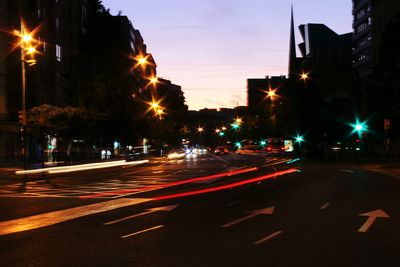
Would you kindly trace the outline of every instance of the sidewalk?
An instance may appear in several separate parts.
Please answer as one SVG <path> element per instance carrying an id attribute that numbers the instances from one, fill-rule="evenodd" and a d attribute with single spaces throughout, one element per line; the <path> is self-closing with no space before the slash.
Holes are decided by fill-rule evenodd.
<path id="1" fill-rule="evenodd" d="M 362 165 L 363 169 L 370 171 L 379 173 L 398 179 L 400 179 L 400 164 L 398 163 L 388 163 L 384 164 L 368 164 Z"/>

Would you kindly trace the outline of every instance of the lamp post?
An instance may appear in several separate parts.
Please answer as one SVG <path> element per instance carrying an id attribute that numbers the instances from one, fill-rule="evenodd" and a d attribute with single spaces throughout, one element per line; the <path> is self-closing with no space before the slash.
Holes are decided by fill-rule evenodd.
<path id="1" fill-rule="evenodd" d="M 22 126 L 21 129 L 22 148 L 22 152 L 24 160 L 24 169 L 27 170 L 27 143 L 26 128 L 27 124 L 26 117 L 26 62 L 31 66 L 36 64 L 36 60 L 33 57 L 36 52 L 36 48 L 31 45 L 31 42 L 37 42 L 33 38 L 31 33 L 26 32 L 23 22 L 21 22 L 20 40 L 21 56 L 21 63 L 22 85 L 22 113 L 20 117 L 20 122 Z M 31 56 L 28 60 L 26 56 L 27 54 Z"/>

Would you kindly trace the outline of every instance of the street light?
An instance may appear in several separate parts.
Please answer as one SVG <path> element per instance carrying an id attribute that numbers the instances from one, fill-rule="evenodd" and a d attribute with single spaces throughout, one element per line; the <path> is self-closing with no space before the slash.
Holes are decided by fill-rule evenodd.
<path id="1" fill-rule="evenodd" d="M 205 130 L 201 127 L 198 127 L 197 130 L 198 133 L 201 133 Z"/>
<path id="2" fill-rule="evenodd" d="M 33 55 L 37 52 L 35 47 L 31 46 L 33 42 L 37 43 L 39 42 L 33 39 L 32 33 L 28 32 L 25 27 L 23 22 L 21 20 L 21 30 L 18 35 L 20 38 L 19 44 L 21 52 L 21 63 L 22 85 L 22 110 L 18 115 L 24 119 L 20 120 L 22 126 L 21 131 L 22 139 L 22 143 L 23 147 L 22 152 L 24 160 L 24 169 L 27 170 L 27 147 L 26 128 L 27 124 L 26 115 L 26 68 L 25 64 L 27 63 L 31 66 L 37 63 Z M 28 60 L 25 55 L 29 55 L 30 57 Z"/>
<path id="3" fill-rule="evenodd" d="M 268 92 L 267 90 L 267 97 L 271 99 L 273 101 L 276 96 L 277 98 L 276 89 L 272 89 L 270 88 Z"/>
<path id="4" fill-rule="evenodd" d="M 300 73 L 300 79 L 304 81 L 307 81 L 305 80 L 309 79 L 309 74 L 305 72 L 304 71 L 301 75 Z"/>

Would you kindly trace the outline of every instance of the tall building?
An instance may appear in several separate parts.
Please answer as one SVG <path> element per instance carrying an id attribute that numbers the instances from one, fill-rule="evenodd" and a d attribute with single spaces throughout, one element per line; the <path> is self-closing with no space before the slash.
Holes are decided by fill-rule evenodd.
<path id="1" fill-rule="evenodd" d="M 374 68 L 379 61 L 379 48 L 382 36 L 388 23 L 396 16 L 400 14 L 400 1 L 386 0 L 353 0 L 353 8 L 352 12 L 353 16 L 353 68 L 356 81 L 357 80 L 363 80 L 371 75 Z"/>
<path id="2" fill-rule="evenodd" d="M 338 34 L 323 24 L 318 24 L 308 23 L 299 26 L 299 30 L 304 41 L 298 45 L 301 53 L 301 69 L 299 72 L 307 72 L 318 89 L 320 94 L 327 100 L 334 95 L 340 94 L 345 97 L 350 92 L 352 81 L 352 33 Z"/>
<path id="3" fill-rule="evenodd" d="M 99 7 L 98 0 L 32 0 L 28 1 L 22 0 L 0 0 L 0 162 L 15 162 L 21 159 L 20 154 L 22 150 L 20 139 L 20 127 L 17 116 L 18 111 L 22 110 L 22 83 L 20 38 L 17 33 L 21 30 L 22 21 L 27 32 L 33 32 L 32 36 L 35 40 L 37 53 L 34 58 L 38 61 L 32 66 L 26 65 L 26 109 L 45 104 L 63 106 L 69 104 L 68 94 L 74 85 L 72 76 L 79 61 L 82 41 L 88 32 L 89 17 Z"/>

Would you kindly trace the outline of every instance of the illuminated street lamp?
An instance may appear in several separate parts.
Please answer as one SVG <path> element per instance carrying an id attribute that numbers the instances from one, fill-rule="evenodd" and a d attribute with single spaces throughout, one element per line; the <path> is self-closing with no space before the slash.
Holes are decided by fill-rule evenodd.
<path id="1" fill-rule="evenodd" d="M 26 62 L 31 66 L 36 64 L 36 60 L 33 58 L 35 53 L 38 51 L 32 45 L 33 42 L 37 43 L 39 42 L 33 39 L 32 33 L 30 33 L 26 30 L 23 22 L 21 20 L 21 31 L 17 34 L 20 38 L 19 44 L 21 52 L 21 63 L 22 85 L 22 110 L 21 115 L 22 119 L 21 122 L 22 126 L 21 130 L 23 147 L 22 152 L 24 160 L 24 169 L 27 170 L 27 152 L 26 131 L 26 123 L 27 125 L 26 116 Z M 29 59 L 26 58 L 26 55 L 29 55 Z"/>
<path id="2" fill-rule="evenodd" d="M 300 74 L 300 79 L 304 81 L 305 81 L 310 78 L 309 77 L 308 73 L 302 72 L 304 73 Z"/>
<path id="3" fill-rule="evenodd" d="M 215 131 L 216 133 L 220 133 L 221 131 L 221 130 L 217 128 Z"/>
<path id="4" fill-rule="evenodd" d="M 242 120 L 241 118 L 236 118 L 235 121 L 236 124 L 241 125 L 243 121 Z"/>
<path id="5" fill-rule="evenodd" d="M 197 130 L 198 133 L 201 133 L 205 130 L 201 127 L 198 127 Z"/>
<path id="6" fill-rule="evenodd" d="M 277 97 L 276 90 L 277 89 L 273 90 L 275 89 L 269 89 L 269 91 L 267 91 L 267 97 L 271 99 L 272 100 L 276 99 L 274 98 Z"/>

